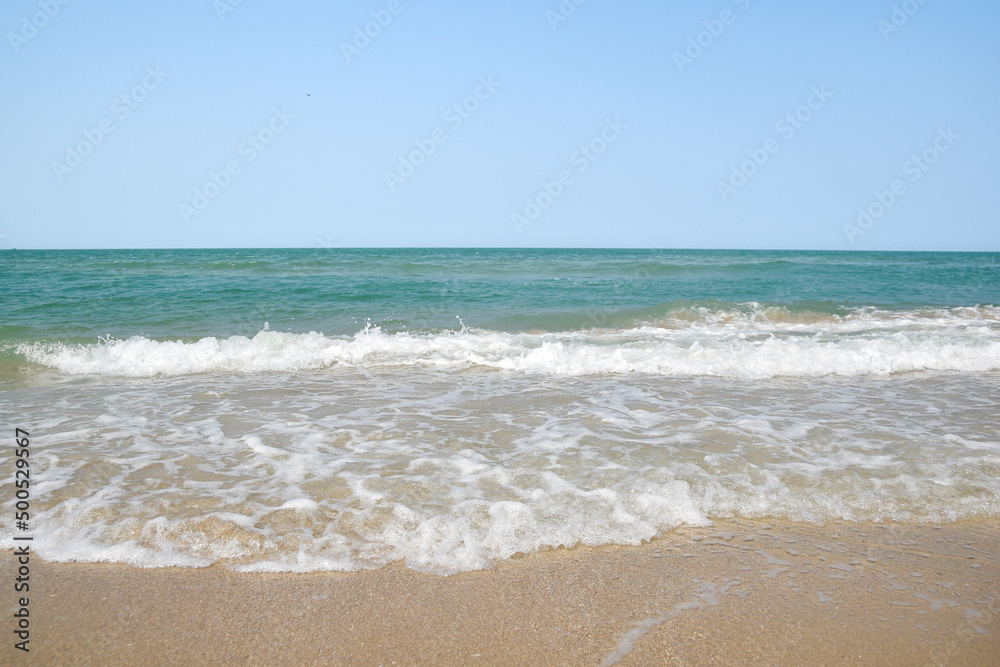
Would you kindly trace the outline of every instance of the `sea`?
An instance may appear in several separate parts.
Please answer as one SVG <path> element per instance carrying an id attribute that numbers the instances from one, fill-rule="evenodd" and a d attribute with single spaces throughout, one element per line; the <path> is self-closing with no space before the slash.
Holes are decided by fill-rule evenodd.
<path id="1" fill-rule="evenodd" d="M 401 562 L 411 569 L 444 575 L 487 567 L 520 554 L 581 545 L 639 544 L 683 526 L 707 526 L 720 519 L 932 523 L 1000 517 L 1000 254 L 980 253 L 516 249 L 0 250 L 0 409 L 7 434 L 2 510 L 13 517 L 15 428 L 30 432 L 30 519 L 24 528 L 2 521 L 4 543 L 30 533 L 35 554 L 52 562 L 125 562 L 142 567 L 218 565 L 246 572 L 352 571 Z"/>

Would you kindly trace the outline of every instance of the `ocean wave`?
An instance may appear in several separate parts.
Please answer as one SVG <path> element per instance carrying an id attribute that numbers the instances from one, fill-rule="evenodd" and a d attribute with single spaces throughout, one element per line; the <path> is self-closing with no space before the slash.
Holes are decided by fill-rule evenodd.
<path id="1" fill-rule="evenodd" d="M 760 382 L 705 377 L 667 381 L 655 375 L 536 376 L 526 373 L 462 372 L 341 373 L 320 369 L 296 374 L 215 373 L 154 381 L 55 382 L 45 389 L 0 391 L 0 407 L 7 414 L 35 415 L 32 437 L 45 440 L 33 465 L 45 486 L 31 512 L 37 553 L 46 560 L 126 562 L 145 567 L 219 565 L 244 570 L 296 571 L 364 569 L 401 561 L 413 569 L 444 574 L 482 568 L 520 554 L 573 545 L 639 544 L 681 525 L 704 525 L 719 518 L 925 522 L 1000 517 L 1000 401 L 995 374 L 946 373 Z M 394 338 L 369 332 L 369 343 Z"/>
<path id="2" fill-rule="evenodd" d="M 332 450 L 329 436 L 316 433 L 280 447 L 273 437 L 211 438 L 211 449 L 228 455 L 209 459 L 202 443 L 179 443 L 169 449 L 135 445 L 100 470 L 61 460 L 47 468 L 53 499 L 38 515 L 37 552 L 49 561 L 126 562 L 140 567 L 204 567 L 216 563 L 241 571 L 289 572 L 372 569 L 402 560 L 409 568 L 443 575 L 489 567 L 516 554 L 578 545 L 640 544 L 680 525 L 711 526 L 713 518 L 781 518 L 819 523 L 843 518 L 851 521 L 949 521 L 974 516 L 995 516 L 1000 509 L 995 473 L 999 442 L 968 441 L 951 434 L 924 448 L 920 458 L 909 459 L 885 443 L 859 443 L 832 451 L 835 445 L 780 446 L 781 435 L 757 437 L 753 447 L 791 460 L 788 463 L 751 464 L 745 451 L 738 456 L 708 454 L 696 430 L 687 432 L 700 463 L 682 445 L 660 442 L 660 456 L 632 452 L 634 466 L 627 468 L 615 463 L 620 447 L 588 446 L 585 439 L 529 437 L 536 451 L 490 452 L 490 456 L 467 449 L 450 454 L 412 441 L 405 444 L 359 436 L 353 450 Z M 562 464 L 548 470 L 533 469 L 539 448 Z M 665 466 L 652 466 L 641 459 L 662 458 L 663 449 L 673 453 Z M 188 477 L 192 458 L 202 481 L 193 485 Z M 368 464 L 358 461 L 356 449 L 365 448 Z M 586 453 L 586 464 L 573 451 Z M 90 434 L 91 447 L 100 434 Z"/>
<path id="3" fill-rule="evenodd" d="M 673 376 L 711 376 L 745 378 L 883 375 L 924 371 L 1000 371 L 1000 308 L 991 306 L 903 311 L 858 308 L 845 315 L 819 311 L 801 311 L 750 304 L 737 308 L 716 309 L 697 306 L 672 311 L 669 317 L 629 328 L 601 328 L 571 332 L 508 332 L 464 327 L 456 331 L 386 333 L 372 325 L 352 336 L 327 336 L 317 332 L 297 333 L 262 331 L 253 336 L 208 337 L 193 341 L 155 340 L 140 336 L 123 339 L 108 338 L 89 344 L 42 342 L 16 344 L 15 349 L 25 360 L 73 375 L 87 374 L 130 377 L 175 376 L 206 373 L 289 372 L 336 367 L 365 368 L 408 366 L 454 369 L 477 367 L 526 373 L 573 375 L 639 373 Z"/>

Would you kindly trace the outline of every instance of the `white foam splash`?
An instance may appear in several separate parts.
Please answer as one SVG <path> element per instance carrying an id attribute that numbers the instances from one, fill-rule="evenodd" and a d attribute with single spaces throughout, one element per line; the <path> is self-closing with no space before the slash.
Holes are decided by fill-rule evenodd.
<path id="1" fill-rule="evenodd" d="M 525 373 L 568 375 L 637 373 L 684 377 L 703 376 L 746 378 L 886 375 L 922 371 L 988 371 L 1000 369 L 1000 310 L 996 306 L 933 311 L 890 312 L 862 309 L 848 317 L 828 316 L 809 322 L 729 312 L 724 317 L 715 312 L 692 321 L 676 320 L 631 329 L 549 333 L 514 333 L 475 329 L 430 334 L 387 333 L 370 326 L 352 337 L 330 337 L 314 332 L 300 334 L 263 331 L 252 337 L 205 338 L 192 342 L 151 340 L 140 336 L 85 345 L 53 343 L 20 344 L 16 350 L 28 360 L 70 374 L 140 377 L 217 373 L 289 372 L 334 367 L 365 368 L 408 366 L 455 368 L 481 367 Z"/>

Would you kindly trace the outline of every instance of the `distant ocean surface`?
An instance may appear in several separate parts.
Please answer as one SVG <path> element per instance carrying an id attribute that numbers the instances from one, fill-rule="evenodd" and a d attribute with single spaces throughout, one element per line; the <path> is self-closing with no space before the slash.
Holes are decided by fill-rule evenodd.
<path id="1" fill-rule="evenodd" d="M 221 564 L 245 571 L 355 570 L 402 560 L 411 568 L 444 574 L 485 567 L 514 555 L 560 546 L 640 543 L 681 525 L 708 525 L 713 518 L 768 517 L 819 522 L 833 520 L 925 522 L 1000 516 L 1000 255 L 993 253 L 892 253 L 749 251 L 426 249 L 306 249 L 289 250 L 0 251 L 0 406 L 8 429 L 28 429 L 32 438 L 32 532 L 36 552 L 51 561 L 106 561 L 148 566 Z M 9 476 L 3 503 L 14 498 Z"/>

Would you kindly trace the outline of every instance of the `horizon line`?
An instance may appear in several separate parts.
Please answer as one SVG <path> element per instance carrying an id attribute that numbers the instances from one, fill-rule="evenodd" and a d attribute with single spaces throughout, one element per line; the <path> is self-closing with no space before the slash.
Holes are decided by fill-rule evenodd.
<path id="1" fill-rule="evenodd" d="M 211 250 L 387 250 L 513 250 L 524 251 L 557 250 L 580 251 L 604 250 L 639 251 L 649 250 L 672 251 L 722 252 L 802 252 L 825 253 L 931 253 L 998 254 L 1000 250 L 944 250 L 858 249 L 780 248 L 711 248 L 707 247 L 599 246 L 378 246 L 222 246 L 160 247 L 84 247 L 62 248 L 20 247 L 0 248 L 0 251 L 44 251 L 48 252 L 69 251 L 123 251 L 127 252 L 142 251 Z"/>

